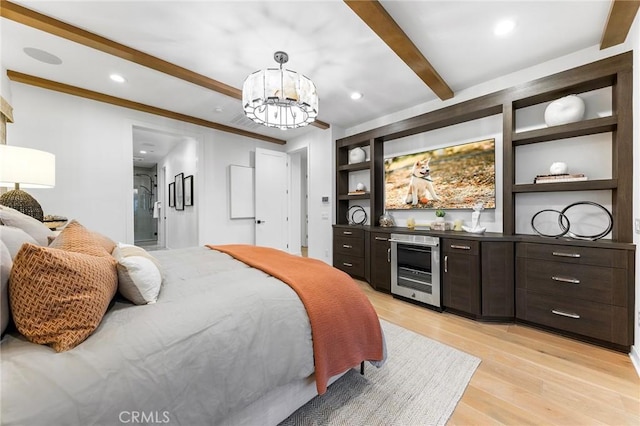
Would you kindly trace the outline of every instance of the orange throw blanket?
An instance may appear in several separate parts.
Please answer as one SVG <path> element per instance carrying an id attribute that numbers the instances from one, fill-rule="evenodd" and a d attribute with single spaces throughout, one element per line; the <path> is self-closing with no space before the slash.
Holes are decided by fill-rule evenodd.
<path id="1" fill-rule="evenodd" d="M 249 266 L 259 269 L 289 285 L 297 294 L 305 306 L 310 322 L 312 332 L 316 381 L 318 394 L 326 393 L 328 378 L 343 372 L 365 360 L 378 361 L 383 360 L 383 348 L 381 327 L 376 312 L 368 299 L 349 275 L 318 260 L 299 257 L 271 248 L 242 245 L 207 245 L 209 248 L 226 253 Z"/>

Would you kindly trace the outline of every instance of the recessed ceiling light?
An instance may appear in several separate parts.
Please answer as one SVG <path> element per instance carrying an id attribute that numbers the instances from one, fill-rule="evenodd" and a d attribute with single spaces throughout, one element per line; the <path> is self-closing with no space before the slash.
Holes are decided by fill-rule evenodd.
<path id="1" fill-rule="evenodd" d="M 497 23 L 494 28 L 494 34 L 497 36 L 502 36 L 512 32 L 516 25 L 514 20 L 510 19 L 506 19 Z"/>
<path id="2" fill-rule="evenodd" d="M 362 99 L 363 95 L 362 93 L 357 92 L 353 92 L 350 96 L 351 99 L 354 100 L 358 100 Z"/>
<path id="3" fill-rule="evenodd" d="M 148 152 L 144 150 L 140 150 L 139 153 L 141 154 L 145 154 Z"/>
<path id="4" fill-rule="evenodd" d="M 54 65 L 58 65 L 62 64 L 62 60 L 58 57 L 50 53 L 40 49 L 29 47 L 23 49 L 24 53 L 30 57 L 44 63 Z"/>
<path id="5" fill-rule="evenodd" d="M 114 81 L 119 83 L 123 83 L 126 82 L 126 79 L 122 76 L 118 74 L 111 74 L 110 77 L 110 79 Z"/>
<path id="6" fill-rule="evenodd" d="M 214 109 L 214 110 L 216 113 L 220 113 L 223 112 L 223 108 L 219 106 Z"/>

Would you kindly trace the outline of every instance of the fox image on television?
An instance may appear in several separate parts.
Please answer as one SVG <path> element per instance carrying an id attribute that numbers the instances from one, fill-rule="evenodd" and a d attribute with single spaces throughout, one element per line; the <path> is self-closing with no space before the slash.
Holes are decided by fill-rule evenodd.
<path id="1" fill-rule="evenodd" d="M 389 210 L 400 209 L 472 209 L 476 203 L 482 202 L 487 209 L 495 208 L 495 139 L 489 139 L 480 141 L 444 147 L 436 149 L 405 154 L 385 158 L 385 208 Z"/>

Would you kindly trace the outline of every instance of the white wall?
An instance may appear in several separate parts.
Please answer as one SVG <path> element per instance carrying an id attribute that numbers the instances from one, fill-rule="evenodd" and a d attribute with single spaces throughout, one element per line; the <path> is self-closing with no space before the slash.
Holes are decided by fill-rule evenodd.
<path id="1" fill-rule="evenodd" d="M 148 114 L 17 83 L 11 82 L 12 101 L 15 123 L 7 125 L 7 144 L 28 147 L 55 153 L 56 157 L 56 188 L 28 191 L 41 203 L 45 214 L 63 215 L 71 219 L 76 219 L 89 228 L 101 232 L 115 240 L 133 243 L 133 178 L 132 125 L 141 126 L 187 136 L 198 141 L 195 163 L 175 165 L 197 172 L 194 180 L 195 206 L 175 215 L 188 220 L 197 219 L 198 244 L 212 243 L 217 244 L 230 242 L 254 243 L 254 225 L 252 220 L 229 220 L 228 185 L 228 164 L 253 166 L 253 153 L 257 147 L 282 151 L 282 146 L 222 132 Z M 193 242 L 194 223 L 189 222 L 188 241 Z M 186 242 L 174 239 L 170 246 L 180 246 Z M 169 171 L 168 180 L 183 170 Z"/>
<path id="2" fill-rule="evenodd" d="M 126 126 L 126 117 L 119 108 L 67 95 L 60 94 L 11 82 L 15 122 L 7 127 L 7 144 L 51 151 L 56 157 L 56 187 L 51 189 L 28 190 L 42 205 L 45 214 L 61 215 L 78 221 L 89 228 L 101 232 L 118 241 L 133 241 L 133 223 L 132 192 L 133 187 L 132 138 L 130 126 Z M 131 232 L 131 239 L 127 239 L 128 227 Z"/>
<path id="3" fill-rule="evenodd" d="M 308 238 L 308 256 L 332 264 L 332 216 L 335 209 L 334 198 L 334 175 L 333 171 L 334 139 L 342 137 L 341 129 L 332 127 L 326 130 L 314 129 L 307 134 L 288 141 L 286 148 L 287 152 L 293 152 L 307 146 L 308 158 L 307 168 L 309 189 L 308 194 L 308 213 L 309 217 Z M 322 203 L 322 196 L 330 198 L 328 203 Z"/>
<path id="4" fill-rule="evenodd" d="M 165 215 L 167 223 L 167 232 L 165 238 L 165 244 L 167 248 L 176 248 L 191 247 L 199 244 L 198 230 L 198 214 L 200 203 L 199 197 L 194 196 L 194 206 L 185 206 L 183 210 L 178 210 L 174 207 L 170 207 L 165 202 Z M 161 173 L 165 170 L 167 185 L 175 180 L 176 175 L 183 172 L 183 177 L 194 175 L 194 193 L 199 181 L 199 177 L 197 168 L 198 158 L 198 141 L 190 137 L 185 137 L 183 141 L 171 150 L 171 151 L 158 166 Z"/>
<path id="5" fill-rule="evenodd" d="M 234 165 L 249 167 L 255 167 L 255 151 L 256 147 L 278 151 L 284 151 L 283 146 L 251 139 L 229 133 L 215 132 L 215 135 L 207 134 L 203 142 L 202 159 L 202 167 L 198 167 L 201 184 L 198 186 L 201 203 L 199 222 L 199 244 L 225 244 L 229 243 L 250 244 L 255 244 L 255 223 L 253 218 L 235 219 L 230 219 L 229 166 Z"/>

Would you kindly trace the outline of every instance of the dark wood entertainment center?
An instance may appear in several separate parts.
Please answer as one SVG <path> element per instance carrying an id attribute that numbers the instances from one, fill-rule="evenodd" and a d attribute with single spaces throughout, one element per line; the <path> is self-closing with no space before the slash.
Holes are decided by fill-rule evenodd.
<path id="1" fill-rule="evenodd" d="M 447 256 L 448 272 L 441 271 L 443 307 L 448 311 L 479 320 L 520 322 L 622 351 L 628 351 L 633 342 L 635 267 L 635 248 L 633 244 L 632 191 L 633 173 L 632 52 L 627 52 L 540 79 L 348 137 L 336 140 L 336 224 L 334 228 L 333 266 L 369 282 L 377 291 L 390 292 L 390 233 L 416 233 L 441 237 L 441 257 Z M 384 211 L 384 145 L 396 139 L 500 114 L 502 115 L 503 157 L 503 233 L 474 234 L 456 231 L 415 231 L 398 227 L 380 227 L 377 221 Z M 610 191 L 613 221 L 611 239 L 589 241 L 564 238 L 554 239 L 516 233 L 516 198 L 521 194 L 565 191 Z M 611 178 L 576 182 L 537 184 L 515 184 L 516 146 L 559 140 L 611 132 Z M 612 115 L 529 131 L 516 132 L 516 111 L 572 94 L 578 94 L 611 87 Z M 347 224 L 347 210 L 360 200 L 369 200 L 372 225 L 356 226 Z M 369 194 L 349 195 L 349 174 L 369 169 Z M 348 164 L 349 151 L 357 147 L 368 147 L 370 160 L 355 164 Z"/>

